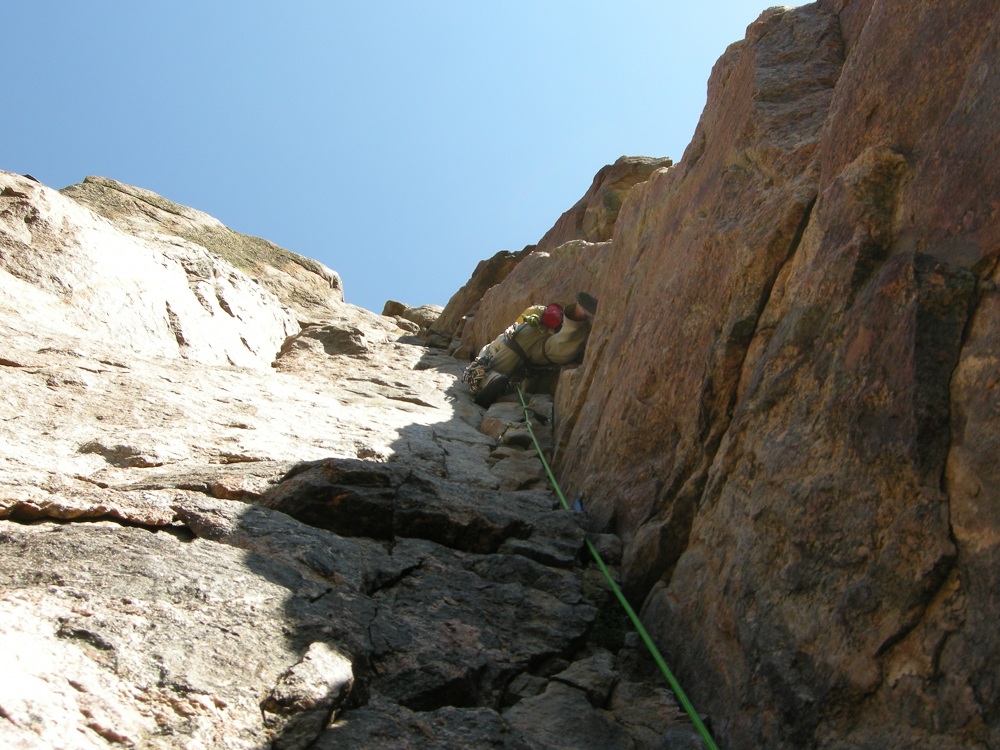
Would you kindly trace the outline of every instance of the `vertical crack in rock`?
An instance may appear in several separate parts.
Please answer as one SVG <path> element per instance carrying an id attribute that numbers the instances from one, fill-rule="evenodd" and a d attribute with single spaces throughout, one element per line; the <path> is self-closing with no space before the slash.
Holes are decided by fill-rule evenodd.
<path id="1" fill-rule="evenodd" d="M 654 499 L 626 550 L 623 566 L 627 576 L 625 590 L 633 601 L 642 601 L 657 581 L 668 584 L 675 565 L 688 547 L 696 512 L 705 502 L 712 469 L 731 423 L 740 393 L 740 385 L 748 376 L 745 365 L 753 339 L 758 333 L 758 324 L 770 301 L 775 284 L 794 258 L 813 213 L 817 198 L 815 192 L 807 202 L 794 204 L 789 210 L 799 214 L 780 263 L 774 263 L 770 273 L 762 282 L 753 312 L 738 320 L 730 321 L 728 331 L 712 349 L 701 388 L 697 427 L 701 454 L 696 463 L 692 462 L 675 471 L 669 486 L 657 477 L 654 481 Z"/>
<path id="2" fill-rule="evenodd" d="M 183 351 L 189 344 L 185 337 L 180 318 L 172 308 L 168 301 L 165 306 L 168 326 L 174 337 L 179 348 Z"/>
<path id="3" fill-rule="evenodd" d="M 215 296 L 220 308 L 231 317 L 236 318 L 237 316 L 232 309 L 225 295 L 223 288 L 217 283 L 215 286 Z"/>

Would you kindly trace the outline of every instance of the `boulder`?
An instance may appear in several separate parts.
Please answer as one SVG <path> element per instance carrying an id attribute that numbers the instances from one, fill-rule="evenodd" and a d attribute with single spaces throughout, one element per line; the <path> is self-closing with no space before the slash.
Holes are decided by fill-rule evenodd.
<path id="1" fill-rule="evenodd" d="M 400 314 L 401 317 L 416 324 L 422 329 L 427 329 L 432 327 L 443 311 L 443 307 L 439 305 L 428 304 L 415 307 L 406 307 Z"/>
<path id="2" fill-rule="evenodd" d="M 389 317 L 398 317 L 406 310 L 407 306 L 405 303 L 393 300 L 388 300 L 383 307 L 382 315 Z"/>

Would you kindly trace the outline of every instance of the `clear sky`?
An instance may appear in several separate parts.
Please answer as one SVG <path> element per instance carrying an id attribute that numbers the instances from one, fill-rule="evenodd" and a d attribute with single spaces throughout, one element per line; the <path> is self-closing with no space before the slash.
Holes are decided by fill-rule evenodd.
<path id="1" fill-rule="evenodd" d="M 4 0 L 0 5 L 3 33 L 3 108 L 0 169 L 29 174 L 57 189 L 96 174 L 141 187 L 213 215 L 234 230 L 262 237 L 336 269 L 343 279 L 347 301 L 380 313 L 385 300 L 443 305 L 468 279 L 479 260 L 535 242 L 588 188 L 596 171 L 623 155 L 669 156 L 679 161 L 704 107 L 707 81 L 714 62 L 772 2 L 765 0 L 633 0 L 620 3 L 561 0 L 290 1 L 225 0 L 121 1 Z"/>

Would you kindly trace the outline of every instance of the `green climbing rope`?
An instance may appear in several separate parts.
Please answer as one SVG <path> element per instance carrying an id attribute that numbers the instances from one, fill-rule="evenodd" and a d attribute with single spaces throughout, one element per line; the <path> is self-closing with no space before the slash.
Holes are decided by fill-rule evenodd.
<path id="1" fill-rule="evenodd" d="M 718 750 L 718 747 L 677 680 L 674 676 L 646 630 L 640 619 L 618 586 L 594 545 L 587 538 L 586 545 L 613 592 L 632 622 L 670 686 L 709 750 Z M 565 510 L 571 509 L 545 457 L 533 430 L 528 407 L 521 389 L 517 386 L 517 392 L 523 409 L 528 430 L 539 457 L 560 502 Z"/>

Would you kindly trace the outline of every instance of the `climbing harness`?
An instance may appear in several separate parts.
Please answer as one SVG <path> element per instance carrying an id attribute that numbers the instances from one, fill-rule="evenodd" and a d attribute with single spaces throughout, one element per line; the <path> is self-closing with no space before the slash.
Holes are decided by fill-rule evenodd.
<path id="1" fill-rule="evenodd" d="M 520 361 L 520 368 L 526 370 L 531 368 L 531 361 L 527 354 L 516 339 L 516 335 L 522 329 L 519 327 L 508 336 L 506 334 L 503 338 L 502 343 L 516 354 Z"/>
<path id="2" fill-rule="evenodd" d="M 538 327 L 537 318 L 529 316 L 528 320 L 510 326 L 500 339 L 502 345 L 514 353 L 518 359 L 518 365 L 506 374 L 511 380 L 518 380 L 545 372 L 559 367 L 548 356 L 546 349 L 547 339 L 543 340 L 541 355 L 547 364 L 534 364 L 517 339 L 518 332 L 529 326 Z M 496 359 L 495 355 L 486 353 L 480 356 L 463 369 L 462 380 L 469 385 L 470 391 L 475 398 L 488 382 L 488 377 Z M 484 347 L 483 352 L 487 351 L 488 347 Z"/>
<path id="3" fill-rule="evenodd" d="M 637 615 L 618 586 L 597 550 L 589 539 L 585 539 L 586 545 L 611 589 L 629 617 L 643 641 L 703 740 L 708 750 L 718 750 L 718 747 L 680 685 L 674 676 Z M 524 412 L 527 428 L 546 473 L 564 509 L 570 511 L 571 507 L 567 501 L 546 459 L 532 428 L 529 410 L 520 386 L 515 386 Z"/>

